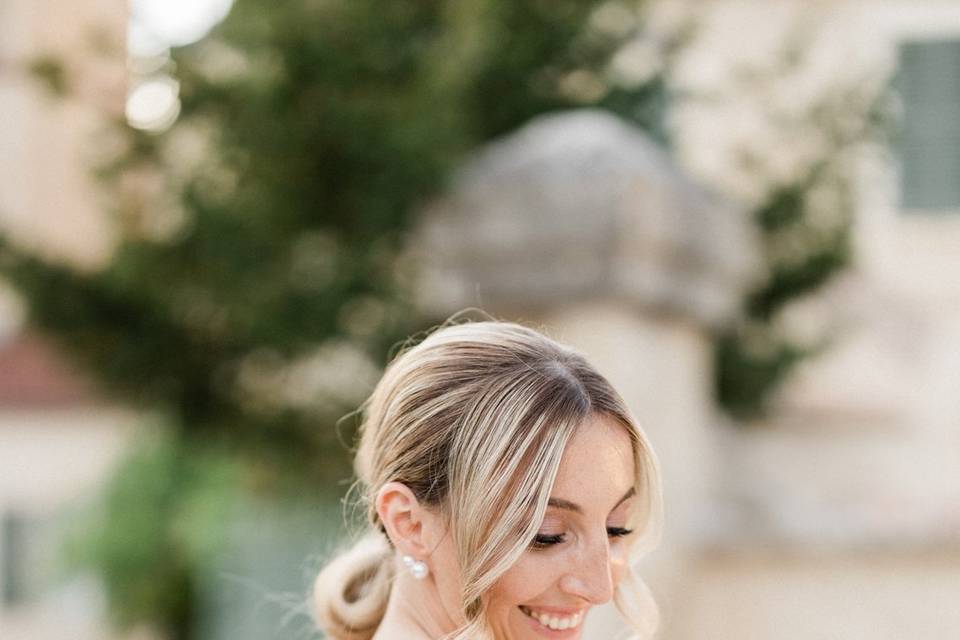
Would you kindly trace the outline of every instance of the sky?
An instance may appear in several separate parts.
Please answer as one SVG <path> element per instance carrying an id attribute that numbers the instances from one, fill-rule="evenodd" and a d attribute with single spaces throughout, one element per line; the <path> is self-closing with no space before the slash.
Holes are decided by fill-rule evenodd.
<path id="1" fill-rule="evenodd" d="M 130 5 L 129 44 L 131 56 L 141 56 L 160 55 L 170 47 L 187 45 L 200 39 L 214 26 L 224 18 L 233 4 L 233 0 L 132 0 Z"/>

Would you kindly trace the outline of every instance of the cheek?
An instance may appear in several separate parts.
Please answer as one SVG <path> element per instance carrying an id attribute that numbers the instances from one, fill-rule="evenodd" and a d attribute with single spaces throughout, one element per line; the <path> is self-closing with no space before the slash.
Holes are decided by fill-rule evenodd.
<path id="1" fill-rule="evenodd" d="M 517 563 L 501 577 L 490 591 L 488 604 L 491 615 L 505 615 L 521 604 L 535 603 L 538 597 L 549 592 L 552 586 L 556 584 L 559 578 L 557 574 L 557 563 L 526 553 Z"/>

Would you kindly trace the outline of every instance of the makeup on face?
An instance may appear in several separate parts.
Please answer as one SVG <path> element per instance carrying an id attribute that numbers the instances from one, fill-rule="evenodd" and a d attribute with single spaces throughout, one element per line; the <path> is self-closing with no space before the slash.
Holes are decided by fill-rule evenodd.
<path id="1" fill-rule="evenodd" d="M 584 509 L 572 501 L 561 498 L 550 498 L 547 507 L 555 512 L 549 511 L 530 545 L 531 549 L 542 550 L 560 544 L 565 541 L 567 524 L 563 515 L 556 513 L 556 510 L 573 514 L 580 517 L 584 515 Z M 628 500 L 636 494 L 636 488 L 632 487 L 627 490 L 613 508 L 606 528 L 608 536 L 612 538 L 626 537 L 632 533 L 633 529 L 626 526 L 627 518 L 626 514 L 618 516 L 618 509 Z M 618 520 L 624 524 L 615 524 Z"/>
<path id="2" fill-rule="evenodd" d="M 491 592 L 488 611 L 497 640 L 536 640 L 540 639 L 575 640 L 581 637 L 585 619 L 592 607 L 610 600 L 627 566 L 630 537 L 637 524 L 633 515 L 636 480 L 632 443 L 625 429 L 614 421 L 601 417 L 584 424 L 567 446 L 553 486 L 545 515 L 528 547 L 517 562 L 503 575 Z"/>

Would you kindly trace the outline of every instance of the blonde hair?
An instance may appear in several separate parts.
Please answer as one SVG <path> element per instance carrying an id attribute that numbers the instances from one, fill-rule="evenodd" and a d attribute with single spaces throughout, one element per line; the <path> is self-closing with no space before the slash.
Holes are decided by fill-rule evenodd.
<path id="1" fill-rule="evenodd" d="M 373 636 L 385 611 L 393 575 L 393 554 L 372 500 L 381 486 L 390 481 L 403 482 L 422 503 L 440 509 L 449 525 L 458 557 L 463 589 L 460 602 L 467 623 L 450 637 L 458 639 L 492 638 L 485 619 L 483 596 L 528 548 L 545 514 L 550 493 L 567 441 L 590 414 L 602 414 L 621 424 L 631 436 L 637 472 L 636 489 L 642 505 L 642 530 L 632 551 L 638 555 L 651 550 L 659 541 L 662 525 L 662 505 L 658 463 L 648 441 L 617 392 L 579 353 L 523 326 L 498 320 L 444 326 L 393 359 L 365 405 L 355 465 L 361 502 L 367 509 L 370 529 L 356 546 L 323 569 L 315 583 L 314 593 L 318 625 L 331 637 L 340 640 L 367 640 Z M 641 639 L 651 637 L 658 623 L 657 608 L 643 582 L 630 571 L 616 591 L 615 604 Z"/>

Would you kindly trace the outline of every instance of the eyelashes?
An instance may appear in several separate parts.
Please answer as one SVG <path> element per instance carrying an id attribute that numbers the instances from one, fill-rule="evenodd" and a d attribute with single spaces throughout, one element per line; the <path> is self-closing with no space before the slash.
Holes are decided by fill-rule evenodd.
<path id="1" fill-rule="evenodd" d="M 560 543 L 565 539 L 565 534 L 547 535 L 537 534 L 531 544 L 531 547 L 537 549 L 543 549 Z"/>
<path id="2" fill-rule="evenodd" d="M 565 540 L 566 534 L 547 535 L 537 534 L 531 544 L 531 548 L 536 549 L 544 549 L 561 543 Z M 620 527 L 607 527 L 607 535 L 612 538 L 618 538 L 631 534 L 633 530 Z"/>
<path id="3" fill-rule="evenodd" d="M 628 529 L 620 527 L 609 527 L 607 530 L 609 537 L 622 537 L 631 534 L 633 531 L 633 529 Z"/>

